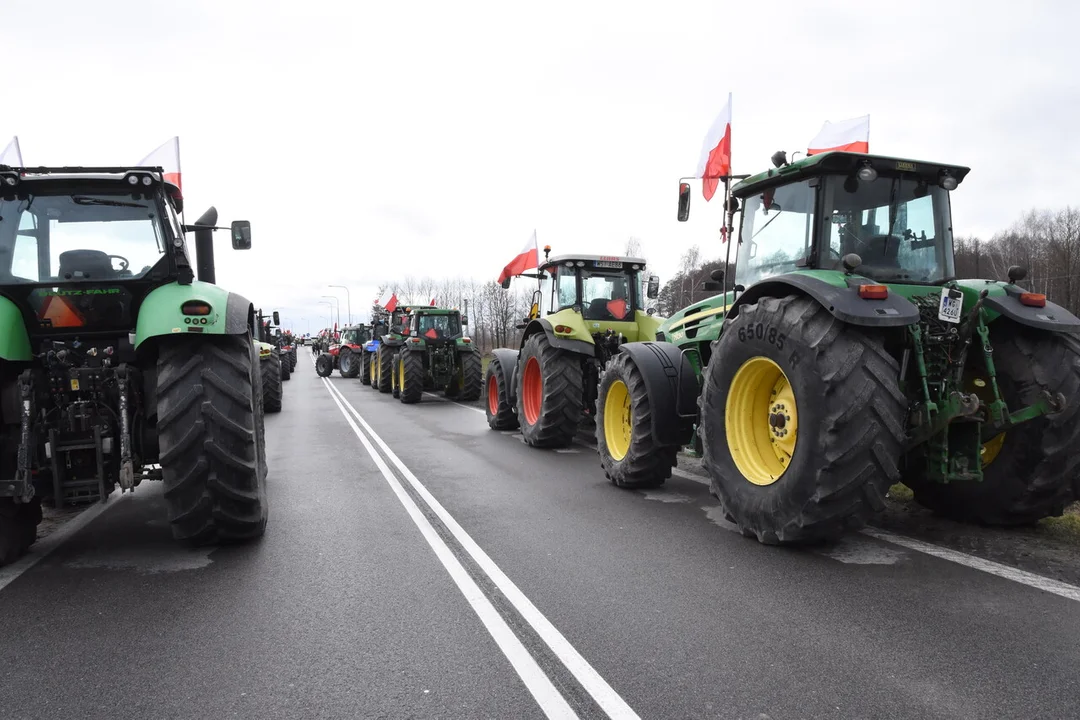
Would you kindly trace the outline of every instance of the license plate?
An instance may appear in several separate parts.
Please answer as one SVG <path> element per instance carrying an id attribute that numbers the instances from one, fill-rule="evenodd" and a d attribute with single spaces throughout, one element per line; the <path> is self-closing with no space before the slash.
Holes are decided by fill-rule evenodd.
<path id="1" fill-rule="evenodd" d="M 954 323 L 959 323 L 961 317 L 963 302 L 963 294 L 959 291 L 943 287 L 939 304 L 939 319 L 943 321 Z"/>
<path id="2" fill-rule="evenodd" d="M 618 269 L 623 267 L 621 262 L 605 261 L 595 261 L 595 267 L 612 268 Z"/>

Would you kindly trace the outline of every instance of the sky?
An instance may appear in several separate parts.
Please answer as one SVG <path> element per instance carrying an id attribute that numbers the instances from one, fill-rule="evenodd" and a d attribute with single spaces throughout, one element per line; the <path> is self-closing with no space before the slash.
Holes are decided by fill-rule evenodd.
<path id="1" fill-rule="evenodd" d="M 825 122 L 870 114 L 870 152 L 965 165 L 973 171 L 953 195 L 954 233 L 988 238 L 1030 208 L 1080 204 L 1080 144 L 1074 141 L 1080 109 L 1080 47 L 1071 33 L 1080 20 L 1080 4 L 1063 2 L 775 0 L 771 2 L 596 0 L 525 2 L 190 0 L 180 3 L 143 0 L 0 0 L 0 41 L 6 60 L 0 146 L 17 134 L 27 165 L 133 164 L 170 137 L 179 135 L 187 222 L 214 204 L 222 226 L 239 218 L 252 222 L 252 250 L 232 251 L 226 233 L 217 233 L 217 281 L 304 332 L 328 324 L 320 295 L 340 294 L 342 319 L 348 314 L 344 293 L 327 285 L 348 286 L 353 320 L 364 319 L 379 285 L 406 277 L 494 279 L 534 232 L 554 253 L 622 254 L 629 236 L 639 237 L 651 271 L 664 281 L 677 272 L 682 253 L 697 244 L 705 257 L 720 257 L 721 209 L 695 192 L 689 223 L 676 222 L 678 179 L 695 173 L 704 135 L 731 92 L 734 173 L 760 173 L 775 150 L 803 151 Z"/>

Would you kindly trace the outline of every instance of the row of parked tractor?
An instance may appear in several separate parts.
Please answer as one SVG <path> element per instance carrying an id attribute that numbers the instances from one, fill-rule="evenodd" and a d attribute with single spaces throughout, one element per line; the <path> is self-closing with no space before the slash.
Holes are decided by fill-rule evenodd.
<path id="1" fill-rule="evenodd" d="M 1004 280 L 955 278 L 950 195 L 970 171 L 967 167 L 845 152 L 827 152 L 789 163 L 782 152 L 762 174 L 726 178 L 724 231 L 734 278 L 717 271 L 704 287 L 713 295 L 662 319 L 647 308 L 660 286 L 642 258 L 544 254 L 535 271 L 517 274 L 538 285 L 517 349 L 494 349 L 482 379 L 480 355 L 463 334 L 467 319 L 451 309 L 405 308 L 346 332 L 341 343 L 320 349 L 316 368 L 324 378 L 335 370 L 413 403 L 428 389 L 468 402 L 483 393 L 488 423 L 495 430 L 519 429 L 527 445 L 543 448 L 565 447 L 591 422 L 603 469 L 614 485 L 626 488 L 656 487 L 669 478 L 683 447 L 697 450 L 727 517 L 746 535 L 768 544 L 800 544 L 837 538 L 883 511 L 889 486 L 903 480 L 922 504 L 947 517 L 986 525 L 1017 526 L 1060 514 L 1080 493 L 1080 320 L 1039 293 L 1021 287 L 1026 270 L 1013 265 Z M 678 221 L 689 218 L 690 185 L 680 185 Z"/>

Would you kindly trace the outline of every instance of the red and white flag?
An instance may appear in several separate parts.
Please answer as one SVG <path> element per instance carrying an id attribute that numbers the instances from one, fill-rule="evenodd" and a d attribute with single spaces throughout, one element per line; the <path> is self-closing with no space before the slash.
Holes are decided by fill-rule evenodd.
<path id="1" fill-rule="evenodd" d="M 138 166 L 159 166 L 163 169 L 165 182 L 172 184 L 182 191 L 179 144 L 179 137 L 174 137 L 153 151 L 139 162 Z"/>
<path id="2" fill-rule="evenodd" d="M 430 302 L 430 306 L 433 307 L 437 306 L 436 305 L 436 298 L 432 298 Z"/>
<path id="3" fill-rule="evenodd" d="M 703 194 L 706 201 L 712 200 L 721 178 L 731 174 L 731 116 L 732 104 L 731 93 L 729 93 L 727 102 L 709 130 L 704 140 L 696 176 L 703 179 Z"/>
<path id="4" fill-rule="evenodd" d="M 384 292 L 383 296 L 376 302 L 389 312 L 393 312 L 398 303 L 398 299 L 394 290 L 389 289 Z"/>
<path id="5" fill-rule="evenodd" d="M 529 240 L 521 252 L 512 259 L 503 269 L 499 277 L 497 282 L 502 284 L 511 278 L 520 274 L 530 269 L 534 269 L 538 268 L 539 262 L 539 254 L 535 229 Z"/>
<path id="6" fill-rule="evenodd" d="M 830 151 L 840 151 L 864 153 L 869 153 L 869 115 L 833 123 L 826 121 L 818 134 L 809 144 L 807 155 L 812 155 Z"/>
<path id="7" fill-rule="evenodd" d="M 15 136 L 2 152 L 0 150 L 0 165 L 5 165 L 11 167 L 23 167 L 23 161 L 17 136 Z"/>

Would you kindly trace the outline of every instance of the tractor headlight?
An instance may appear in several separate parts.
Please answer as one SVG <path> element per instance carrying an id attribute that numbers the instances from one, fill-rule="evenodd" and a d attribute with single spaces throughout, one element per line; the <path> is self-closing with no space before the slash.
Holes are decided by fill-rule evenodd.
<path id="1" fill-rule="evenodd" d="M 866 163 L 857 171 L 857 176 L 861 181 L 868 182 L 872 182 L 877 179 L 878 175 L 877 171 L 868 163 Z"/>

